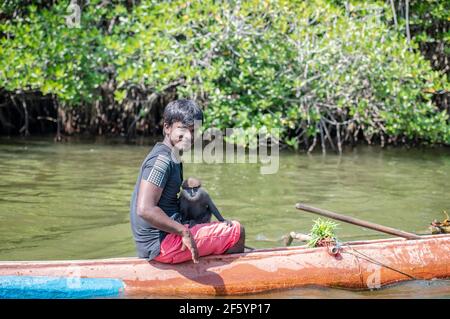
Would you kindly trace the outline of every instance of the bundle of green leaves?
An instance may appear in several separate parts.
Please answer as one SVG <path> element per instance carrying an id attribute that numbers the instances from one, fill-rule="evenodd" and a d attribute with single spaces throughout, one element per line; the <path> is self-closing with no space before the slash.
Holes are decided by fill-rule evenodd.
<path id="1" fill-rule="evenodd" d="M 324 220 L 324 219 L 319 218 L 315 220 L 312 228 L 309 234 L 311 238 L 308 242 L 308 247 L 317 247 L 322 242 L 327 241 L 331 242 L 336 237 L 335 230 L 338 226 L 338 224 L 328 219 Z"/>

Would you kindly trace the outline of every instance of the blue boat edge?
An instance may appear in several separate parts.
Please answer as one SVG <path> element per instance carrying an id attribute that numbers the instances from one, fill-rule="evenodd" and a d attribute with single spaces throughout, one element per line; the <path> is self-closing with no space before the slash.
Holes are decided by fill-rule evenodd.
<path id="1" fill-rule="evenodd" d="M 119 298 L 124 295 L 125 285 L 122 280 L 113 278 L 91 278 L 69 277 L 33 276 L 0 276 L 0 299 L 78 299 L 101 298 Z"/>

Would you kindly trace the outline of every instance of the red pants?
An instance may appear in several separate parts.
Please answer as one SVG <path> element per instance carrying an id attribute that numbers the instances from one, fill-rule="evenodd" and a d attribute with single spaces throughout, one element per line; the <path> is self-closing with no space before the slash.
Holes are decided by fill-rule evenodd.
<path id="1" fill-rule="evenodd" d="M 240 223 L 236 221 L 232 221 L 233 226 L 228 226 L 226 223 L 216 222 L 202 224 L 198 224 L 190 228 L 191 233 L 193 236 L 198 249 L 199 256 L 215 255 L 222 254 L 237 243 L 240 237 Z M 174 234 L 167 234 L 163 241 L 161 242 L 160 253 L 154 260 L 160 262 L 173 264 L 188 261 L 192 259 L 192 255 L 189 249 L 181 250 L 182 246 L 181 236 Z"/>

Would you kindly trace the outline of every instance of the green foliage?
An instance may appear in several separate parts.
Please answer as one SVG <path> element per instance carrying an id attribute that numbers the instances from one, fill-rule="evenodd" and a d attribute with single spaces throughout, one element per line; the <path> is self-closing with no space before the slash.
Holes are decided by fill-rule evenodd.
<path id="1" fill-rule="evenodd" d="M 330 240 L 336 237 L 335 232 L 335 230 L 338 226 L 338 224 L 330 220 L 324 220 L 320 218 L 318 218 L 318 219 L 314 221 L 314 224 L 309 235 L 311 238 L 308 242 L 308 246 L 311 247 L 317 247 L 319 241 L 324 240 Z"/>
<path id="2" fill-rule="evenodd" d="M 230 26 L 232 33 L 221 33 L 220 55 L 211 63 L 221 75 L 210 85 L 208 119 L 210 124 L 222 127 L 277 127 L 281 129 L 286 143 L 294 147 L 303 141 L 291 133 L 304 125 L 307 129 L 304 133 L 310 138 L 315 137 L 331 123 L 341 123 L 340 128 L 346 127 L 344 122 L 350 121 L 354 124 L 341 134 L 350 133 L 356 137 L 360 131 L 370 143 L 373 136 L 388 136 L 394 139 L 399 136 L 429 140 L 433 142 L 449 142 L 448 117 L 445 111 L 440 111 L 430 101 L 431 94 L 425 94 L 425 90 L 442 89 L 447 83 L 442 75 L 432 70 L 428 62 L 418 53 L 409 51 L 404 37 L 384 24 L 373 14 L 357 18 L 347 18 L 343 11 L 322 1 L 308 1 L 299 3 L 288 2 L 283 6 L 265 6 L 261 4 L 240 8 L 239 15 L 226 14 L 223 26 Z M 335 124 L 326 129 L 336 131 Z M 377 7 L 380 12 L 389 8 Z M 253 17 L 264 17 L 259 20 Z"/>
<path id="3" fill-rule="evenodd" d="M 147 116 L 149 108 L 138 101 L 148 101 L 153 92 L 163 96 L 168 88 L 175 86 L 179 97 L 195 98 L 205 106 L 206 126 L 280 129 L 282 143 L 294 148 L 306 147 L 312 150 L 318 138 L 332 146 L 357 140 L 361 134 L 370 144 L 374 138 L 390 143 L 401 139 L 450 144 L 449 118 L 445 110 L 440 110 L 431 100 L 433 92 L 450 89 L 445 74 L 432 70 L 429 62 L 416 50 L 410 51 L 404 33 L 394 29 L 386 21 L 392 14 L 390 6 L 383 2 L 352 2 L 349 13 L 338 1 L 315 0 L 301 1 L 274 0 L 270 1 L 220 2 L 209 0 L 198 2 L 173 1 L 165 2 L 143 0 L 133 7 L 126 7 L 119 2 L 104 6 L 100 0 L 92 1 L 82 9 L 81 28 L 69 28 L 65 22 L 69 1 L 62 1 L 47 8 L 31 6 L 19 18 L 2 21 L 0 25 L 0 87 L 9 92 L 36 91 L 51 95 L 74 109 L 83 104 L 93 105 L 99 98 L 121 113 L 131 113 L 138 118 Z M 136 87 L 142 96 L 136 99 Z M 417 45 L 413 40 L 412 45 L 417 50 Z"/>
<path id="4" fill-rule="evenodd" d="M 90 102 L 95 98 L 95 92 L 99 85 L 103 82 L 105 77 L 100 71 L 104 57 L 99 47 L 100 31 L 96 28 L 85 27 L 75 28 L 69 28 L 65 22 L 67 3 L 61 2 L 47 10 L 37 11 L 36 7 L 32 5 L 28 7 L 28 12 L 26 16 L 4 21 L 0 25 L 0 32 L 6 36 L 1 37 L 0 50 L 0 87 L 12 92 L 23 92 L 38 91 L 56 96 L 59 100 L 67 104 L 76 106 L 85 101 Z M 87 14 L 83 21 L 93 18 Z"/>
<path id="5" fill-rule="evenodd" d="M 417 32 L 416 41 L 423 42 L 434 42 L 442 40 L 445 40 L 448 45 L 449 42 L 449 30 L 441 29 L 440 25 L 449 25 L 450 11 L 450 4 L 448 1 L 432 0 L 412 0 L 410 3 L 410 23 L 413 30 Z M 402 8 L 401 6 L 397 6 L 399 12 Z M 434 30 L 430 30 L 431 28 L 435 28 Z"/>

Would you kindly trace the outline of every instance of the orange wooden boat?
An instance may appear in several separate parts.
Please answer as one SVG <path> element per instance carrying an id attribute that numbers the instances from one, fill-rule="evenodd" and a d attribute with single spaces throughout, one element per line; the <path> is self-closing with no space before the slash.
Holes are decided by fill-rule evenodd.
<path id="1" fill-rule="evenodd" d="M 324 247 L 318 248 L 296 247 L 256 250 L 248 253 L 202 257 L 199 264 L 188 262 L 176 265 L 168 265 L 135 258 L 122 258 L 75 261 L 52 261 L 0 262 L 0 298 L 71 298 L 128 296 L 133 297 L 156 296 L 175 296 L 228 295 L 249 294 L 278 289 L 282 289 L 313 285 L 354 289 L 370 289 L 397 282 L 416 279 L 425 280 L 436 278 L 450 278 L 450 235 L 434 235 L 415 240 L 410 240 L 395 238 L 344 243 L 341 247 L 337 255 L 330 254 L 330 250 Z"/>

